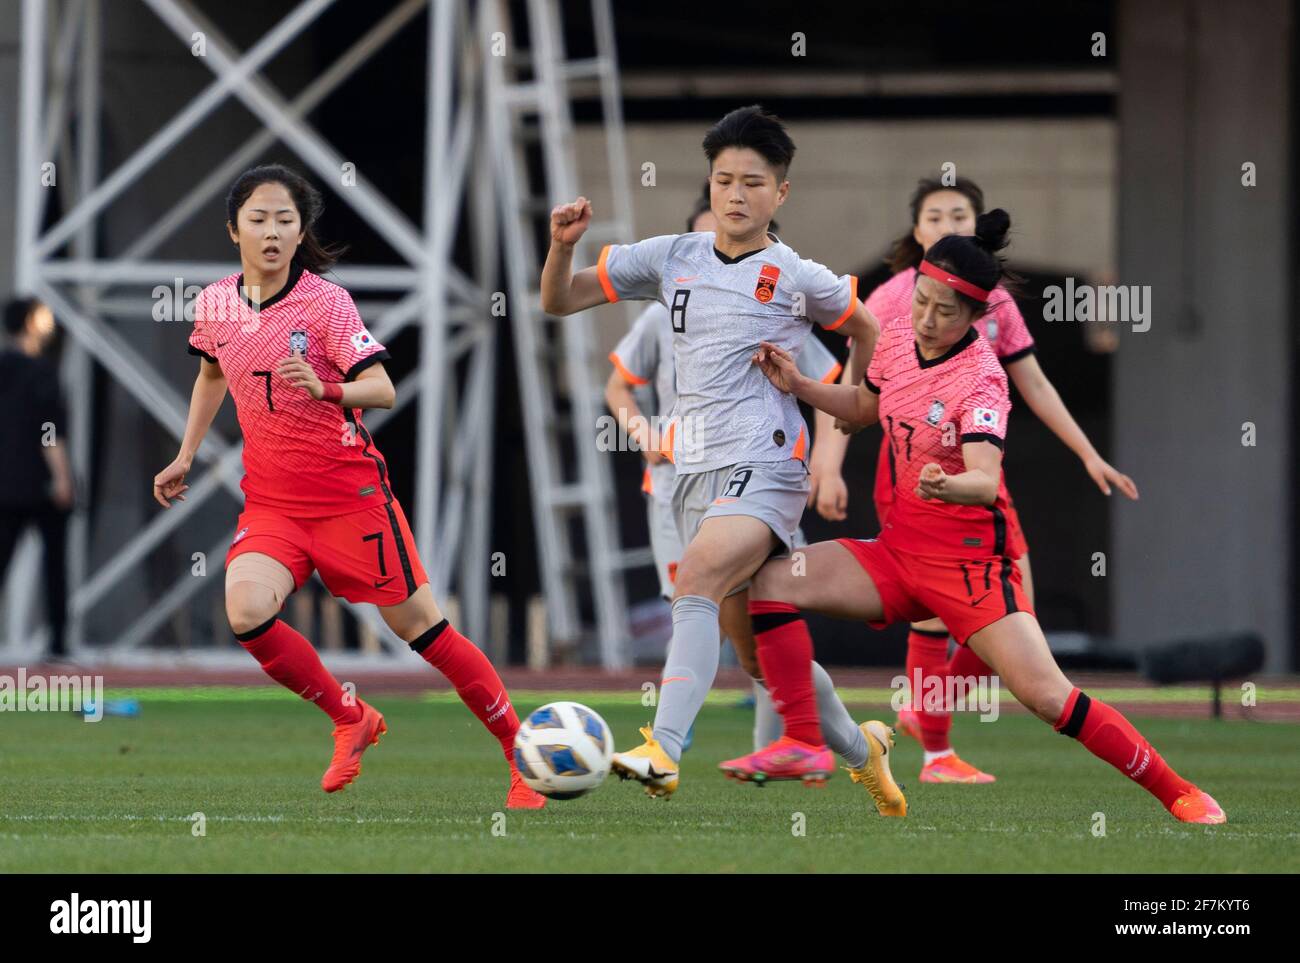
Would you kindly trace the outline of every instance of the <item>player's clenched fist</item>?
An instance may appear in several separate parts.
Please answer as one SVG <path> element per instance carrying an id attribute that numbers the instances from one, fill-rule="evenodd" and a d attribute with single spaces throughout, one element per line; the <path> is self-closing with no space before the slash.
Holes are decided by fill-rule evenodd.
<path id="1" fill-rule="evenodd" d="M 947 476 L 937 463 L 928 463 L 920 472 L 916 494 L 923 499 L 941 498 L 946 486 Z"/>
<path id="2" fill-rule="evenodd" d="M 574 202 L 556 205 L 551 212 L 551 236 L 554 243 L 573 245 L 579 240 L 589 226 L 592 214 L 592 207 L 589 200 L 580 195 Z"/>
<path id="3" fill-rule="evenodd" d="M 301 354 L 296 353 L 289 357 L 280 359 L 277 370 L 278 375 L 286 380 L 291 386 L 302 388 L 315 400 L 321 400 L 324 394 L 324 387 L 314 371 Z"/>

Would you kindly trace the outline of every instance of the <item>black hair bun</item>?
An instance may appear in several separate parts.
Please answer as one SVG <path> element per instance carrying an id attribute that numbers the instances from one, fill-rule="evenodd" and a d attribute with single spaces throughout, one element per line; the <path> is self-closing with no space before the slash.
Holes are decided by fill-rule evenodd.
<path id="1" fill-rule="evenodd" d="M 980 246 L 990 252 L 996 252 L 1006 247 L 1009 242 L 1007 237 L 1011 223 L 1009 214 L 1003 209 L 996 208 L 976 217 L 975 237 Z"/>

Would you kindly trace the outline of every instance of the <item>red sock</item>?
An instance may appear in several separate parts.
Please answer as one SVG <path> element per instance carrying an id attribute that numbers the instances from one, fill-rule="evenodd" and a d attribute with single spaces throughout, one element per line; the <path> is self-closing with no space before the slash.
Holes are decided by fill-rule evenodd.
<path id="1" fill-rule="evenodd" d="M 756 641 L 757 655 L 766 685 L 775 707 L 784 720 L 784 734 L 788 737 L 815 746 L 824 745 L 818 714 L 812 671 L 813 646 L 806 624 L 795 607 L 782 602 L 750 600 L 749 607 Z"/>
<path id="2" fill-rule="evenodd" d="M 948 647 L 948 634 L 913 629 L 909 631 L 906 667 L 907 677 L 912 689 L 912 707 L 917 713 L 924 749 L 930 752 L 942 752 L 951 749 L 949 738 L 952 722 L 951 712 L 944 702 L 936 708 L 932 700 L 936 698 L 931 687 L 945 683 L 949 668 Z M 944 698 L 945 689 L 941 689 L 936 696 Z M 921 684 L 917 683 L 919 669 Z"/>
<path id="3" fill-rule="evenodd" d="M 343 687 L 323 665 L 316 650 L 309 641 L 280 619 L 273 618 L 261 626 L 236 636 L 245 649 L 256 658 L 266 674 L 283 686 L 324 710 L 337 725 L 356 723 L 361 718 L 362 710 L 354 697 L 345 705 Z"/>
<path id="4" fill-rule="evenodd" d="M 512 762 L 515 736 L 519 726 L 519 720 L 500 677 L 484 653 L 443 619 L 409 644 L 411 648 L 432 666 L 440 671 L 451 681 L 462 701 L 500 743 L 507 760 Z"/>
<path id="5" fill-rule="evenodd" d="M 968 645 L 958 645 L 952 657 L 948 671 L 950 675 L 961 677 L 975 676 L 979 677 L 990 678 L 995 674 L 992 668 L 985 663 Z"/>
<path id="6" fill-rule="evenodd" d="M 1159 799 L 1168 810 L 1177 798 L 1195 787 L 1177 774 L 1121 713 L 1098 700 L 1092 699 L 1074 687 L 1054 728 L 1063 734 L 1074 737 L 1095 755 L 1121 771 Z"/>
<path id="7" fill-rule="evenodd" d="M 992 669 L 966 645 L 958 645 L 948 666 L 947 675 L 951 679 L 963 680 L 972 678 L 990 680 L 994 674 Z M 953 684 L 953 690 L 955 698 L 961 699 L 970 697 L 971 688 L 967 685 Z"/>

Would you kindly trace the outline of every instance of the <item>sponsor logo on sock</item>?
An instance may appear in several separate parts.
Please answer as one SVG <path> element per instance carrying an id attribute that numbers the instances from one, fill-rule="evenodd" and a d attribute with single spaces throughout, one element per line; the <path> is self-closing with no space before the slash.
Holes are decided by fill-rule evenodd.
<path id="1" fill-rule="evenodd" d="M 1140 746 L 1136 746 L 1134 757 L 1125 768 L 1131 778 L 1137 779 L 1143 774 L 1150 764 L 1151 758 L 1150 750 L 1145 750 Z M 1135 771 L 1133 768 L 1137 761 L 1140 754 L 1142 757 L 1142 761 Z"/>
<path id="2" fill-rule="evenodd" d="M 511 705 L 507 699 L 501 707 L 487 716 L 487 723 L 491 724 L 502 718 L 511 709 Z M 501 701 L 499 696 L 498 701 Z"/>
<path id="3" fill-rule="evenodd" d="M 69 900 L 56 900 L 51 905 L 50 932 L 54 934 L 123 934 L 132 936 L 134 944 L 148 943 L 151 938 L 151 900 L 81 900 L 78 893 L 73 892 Z"/>

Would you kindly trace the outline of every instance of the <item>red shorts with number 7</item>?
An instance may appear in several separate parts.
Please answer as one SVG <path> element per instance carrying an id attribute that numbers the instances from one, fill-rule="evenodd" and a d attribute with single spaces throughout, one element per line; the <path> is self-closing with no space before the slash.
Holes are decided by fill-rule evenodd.
<path id="1" fill-rule="evenodd" d="M 278 511 L 256 506 L 247 507 L 239 516 L 235 538 L 227 554 L 226 564 L 243 552 L 257 552 L 270 556 L 285 565 L 293 575 L 295 591 L 317 570 L 330 593 L 353 602 L 388 606 L 403 602 L 428 580 L 417 553 L 409 526 L 399 503 L 395 501 L 339 516 L 320 518 L 291 518 Z"/>
<path id="2" fill-rule="evenodd" d="M 879 539 L 842 538 L 835 540 L 849 550 L 871 578 L 883 602 L 884 618 L 868 623 L 878 629 L 898 621 L 919 622 L 934 617 L 940 618 L 958 644 L 965 644 L 969 637 L 985 627 L 1016 611 L 1034 614 L 1024 590 L 1020 569 L 1010 557 L 1000 556 L 966 559 L 923 556 L 897 550 Z"/>

